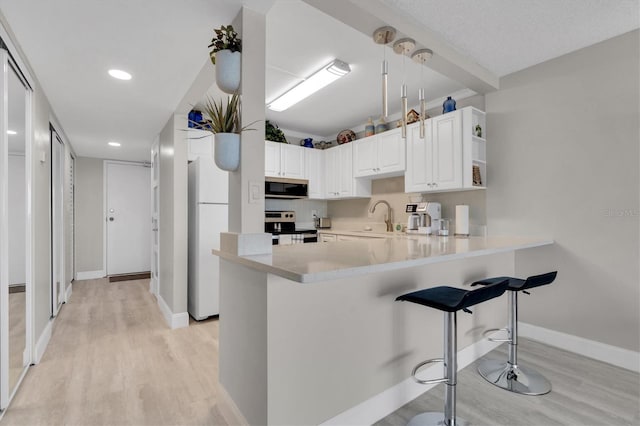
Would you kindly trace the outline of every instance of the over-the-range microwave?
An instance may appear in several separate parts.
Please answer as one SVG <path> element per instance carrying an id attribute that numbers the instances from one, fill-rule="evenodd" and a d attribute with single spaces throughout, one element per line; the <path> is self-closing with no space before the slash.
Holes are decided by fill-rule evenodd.
<path id="1" fill-rule="evenodd" d="M 270 199 L 295 199 L 308 198 L 308 180 L 298 179 L 283 178 L 265 177 L 265 198 Z"/>

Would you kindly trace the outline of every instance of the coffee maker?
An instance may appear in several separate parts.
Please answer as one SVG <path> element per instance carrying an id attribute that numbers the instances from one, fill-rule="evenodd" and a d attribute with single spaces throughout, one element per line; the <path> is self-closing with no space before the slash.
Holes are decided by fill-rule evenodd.
<path id="1" fill-rule="evenodd" d="M 433 234 L 431 233 L 437 234 L 440 228 L 441 216 L 441 204 L 437 202 L 420 202 L 420 203 L 406 204 L 406 212 L 410 214 L 407 226 L 407 233 Z"/>

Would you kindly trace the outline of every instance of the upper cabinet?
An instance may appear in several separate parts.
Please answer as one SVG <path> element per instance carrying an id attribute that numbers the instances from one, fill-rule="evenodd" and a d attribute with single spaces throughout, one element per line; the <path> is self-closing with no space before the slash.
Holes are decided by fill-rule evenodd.
<path id="1" fill-rule="evenodd" d="M 305 161 L 305 177 L 308 181 L 308 195 L 309 199 L 325 199 L 325 170 L 324 172 L 325 164 L 325 151 L 317 149 L 304 149 Z"/>
<path id="2" fill-rule="evenodd" d="M 405 170 L 405 142 L 401 135 L 401 129 L 399 128 L 352 142 L 354 154 L 353 173 L 354 177 L 364 177 L 379 178 L 402 175 Z"/>
<path id="3" fill-rule="evenodd" d="M 407 167 L 405 175 L 405 192 L 423 192 L 446 191 L 481 188 L 486 170 L 485 155 L 486 150 L 484 139 L 475 136 L 476 126 L 480 126 L 483 135 L 485 128 L 484 113 L 472 107 L 468 107 L 435 117 L 426 121 L 426 125 L 424 138 L 420 138 L 418 123 L 409 126 L 407 141 Z"/>
<path id="4" fill-rule="evenodd" d="M 371 193 L 371 182 L 365 180 L 355 179 L 353 173 L 353 159 L 354 143 L 349 143 L 325 150 L 325 168 L 324 172 L 325 194 L 326 199 L 370 197 Z"/>
<path id="5" fill-rule="evenodd" d="M 265 176 L 305 179 L 305 150 L 306 148 L 294 145 L 269 141 L 265 141 Z"/>

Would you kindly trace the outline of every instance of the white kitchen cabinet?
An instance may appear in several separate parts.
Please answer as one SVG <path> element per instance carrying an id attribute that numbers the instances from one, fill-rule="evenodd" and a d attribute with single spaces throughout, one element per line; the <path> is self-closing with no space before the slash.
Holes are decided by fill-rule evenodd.
<path id="1" fill-rule="evenodd" d="M 305 161 L 305 177 L 308 181 L 308 195 L 309 199 L 325 199 L 324 186 L 325 181 L 324 158 L 325 151 L 317 149 L 304 149 Z"/>
<path id="2" fill-rule="evenodd" d="M 309 149 L 299 146 L 275 142 L 265 141 L 265 176 L 301 179 L 305 179 L 305 149 Z"/>
<path id="3" fill-rule="evenodd" d="M 370 197 L 371 193 L 371 182 L 366 180 L 355 179 L 353 175 L 353 143 L 349 143 L 325 150 L 325 198 L 330 199 L 349 198 Z"/>
<path id="4" fill-rule="evenodd" d="M 353 142 L 354 146 L 354 177 L 365 177 L 380 178 L 403 174 L 405 170 L 405 141 L 401 134 L 401 129 L 397 128 L 383 133 L 358 140 Z"/>
<path id="5" fill-rule="evenodd" d="M 473 130 L 477 124 L 481 124 L 484 132 L 484 113 L 472 107 L 467 107 L 462 109 L 426 120 L 425 137 L 420 139 L 419 128 L 419 123 L 412 124 L 408 129 L 407 140 L 407 166 L 405 174 L 405 192 L 426 192 L 449 191 L 480 188 L 482 187 L 473 183 L 473 166 L 481 166 L 479 170 L 483 176 L 486 171 L 486 151 L 484 143 L 484 139 L 473 136 Z"/>

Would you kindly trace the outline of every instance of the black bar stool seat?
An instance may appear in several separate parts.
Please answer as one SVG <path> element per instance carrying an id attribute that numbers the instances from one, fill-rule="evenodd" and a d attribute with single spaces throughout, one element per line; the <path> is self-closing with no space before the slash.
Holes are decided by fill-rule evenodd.
<path id="1" fill-rule="evenodd" d="M 429 425 L 463 426 L 469 424 L 465 421 L 456 417 L 457 354 L 457 338 L 456 313 L 460 310 L 470 313 L 469 307 L 500 296 L 506 291 L 509 285 L 509 280 L 505 278 L 476 289 L 468 290 L 446 286 L 437 287 L 420 290 L 402 295 L 396 298 L 396 301 L 407 301 L 443 311 L 445 316 L 444 327 L 444 357 L 424 361 L 415 366 L 412 372 L 413 379 L 420 384 L 428 384 L 445 383 L 445 405 L 444 412 L 428 412 L 417 415 L 409 421 L 408 426 Z M 437 379 L 427 380 L 417 379 L 416 374 L 419 369 L 425 365 L 436 362 L 443 362 L 445 369 L 445 377 Z"/>
<path id="2" fill-rule="evenodd" d="M 518 364 L 517 357 L 518 323 L 518 292 L 529 294 L 528 290 L 550 284 L 554 281 L 557 275 L 557 271 L 531 276 L 526 279 L 522 279 L 511 277 L 495 277 L 474 282 L 472 286 L 480 285 L 485 286 L 491 286 L 498 282 L 508 281 L 509 301 L 509 326 L 504 329 L 492 329 L 485 332 L 505 331 L 509 334 L 506 339 L 489 338 L 489 340 L 497 342 L 509 342 L 507 362 L 494 359 L 486 358 L 480 361 L 478 371 L 483 378 L 498 387 L 516 393 L 527 395 L 542 395 L 551 391 L 551 383 L 541 374 L 533 369 Z"/>

